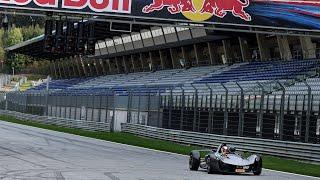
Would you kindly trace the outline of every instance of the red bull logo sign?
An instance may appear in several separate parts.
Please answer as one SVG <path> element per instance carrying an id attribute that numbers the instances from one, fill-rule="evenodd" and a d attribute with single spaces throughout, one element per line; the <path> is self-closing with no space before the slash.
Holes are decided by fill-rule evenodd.
<path id="1" fill-rule="evenodd" d="M 174 14 L 182 13 L 185 17 L 191 20 L 196 21 L 204 21 L 209 19 L 214 16 L 220 18 L 224 18 L 228 13 L 232 15 L 245 21 L 252 21 L 251 15 L 246 12 L 245 9 L 250 4 L 249 0 L 154 0 L 150 5 L 146 5 L 142 10 L 143 13 L 149 14 L 155 11 L 160 11 L 166 8 L 169 13 Z"/>
<path id="2" fill-rule="evenodd" d="M 10 5 L 18 9 L 23 6 L 27 7 L 31 9 L 35 9 L 46 8 L 51 10 L 68 11 L 70 10 L 75 11 L 80 11 L 85 9 L 89 9 L 93 12 L 103 13 L 108 12 L 127 13 L 131 13 L 131 8 L 132 0 L 0 0 L 0 4 L 1 6 L 6 5 Z"/>
<path id="3" fill-rule="evenodd" d="M 320 0 L 0 0 L 0 7 L 4 9 L 18 9 L 29 10 L 42 13 L 46 11 L 61 13 L 88 15 L 105 16 L 111 19 L 114 17 L 120 17 L 129 21 L 135 19 L 138 21 L 154 19 L 160 21 L 164 20 L 165 23 L 171 20 L 175 22 L 185 22 L 186 19 L 196 22 L 210 24 L 227 24 L 226 28 L 242 26 L 257 26 L 275 28 L 279 28 L 301 30 L 305 32 L 304 30 L 320 32 L 320 15 L 319 10 L 320 4 Z"/>

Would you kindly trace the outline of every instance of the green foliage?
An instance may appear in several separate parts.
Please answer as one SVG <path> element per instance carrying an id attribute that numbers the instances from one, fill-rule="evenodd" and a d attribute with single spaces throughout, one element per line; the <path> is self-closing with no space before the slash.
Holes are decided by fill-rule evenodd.
<path id="1" fill-rule="evenodd" d="M 5 32 L 2 28 L 0 31 L 0 61 L 1 61 L 5 62 L 6 70 L 7 73 L 12 73 L 12 68 L 13 68 L 17 71 L 18 71 L 26 67 L 26 65 L 30 64 L 32 60 L 28 57 L 24 55 L 18 54 L 11 55 L 7 54 L 6 53 L 4 49 L 11 46 L 18 44 L 26 40 L 28 40 L 38 36 L 42 34 L 44 31 L 43 27 L 41 27 L 38 24 L 34 26 L 23 27 L 19 28 L 20 27 L 12 27 L 9 31 Z"/>
<path id="2" fill-rule="evenodd" d="M 31 39 L 40 35 L 44 33 L 44 29 L 39 26 L 40 25 L 36 25 L 34 26 L 30 26 L 22 28 L 22 32 L 24 41 Z"/>
<path id="3" fill-rule="evenodd" d="M 201 149 L 201 147 L 184 145 L 167 141 L 160 140 L 141 137 L 134 135 L 126 133 L 116 133 L 94 132 L 57 126 L 55 125 L 47 125 L 32 121 L 28 120 L 27 121 L 19 120 L 15 118 L 10 116 L 0 115 L 0 119 L 4 121 L 32 126 L 40 128 L 62 132 L 73 134 L 81 136 L 104 140 L 114 142 L 125 144 L 152 149 L 159 150 L 176 153 L 180 154 L 187 155 L 193 150 L 197 149 Z M 320 165 L 309 164 L 289 159 L 281 158 L 267 155 L 263 157 L 263 167 L 265 168 L 287 172 L 313 176 L 320 177 Z"/>
<path id="4" fill-rule="evenodd" d="M 2 29 L 0 29 L 0 61 L 4 61 L 5 59 L 4 42 L 3 43 L 4 34 L 4 30 Z"/>
<path id="5" fill-rule="evenodd" d="M 14 28 L 16 27 L 12 28 L 7 32 L 5 34 L 4 41 L 5 47 L 9 47 L 17 44 L 23 42 L 23 37 L 22 30 L 19 28 Z"/>

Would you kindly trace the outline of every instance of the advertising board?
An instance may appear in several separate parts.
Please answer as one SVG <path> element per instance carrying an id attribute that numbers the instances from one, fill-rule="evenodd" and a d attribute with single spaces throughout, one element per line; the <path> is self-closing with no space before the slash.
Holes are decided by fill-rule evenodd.
<path id="1" fill-rule="evenodd" d="M 184 22 L 193 22 L 211 24 L 222 24 L 240 26 L 271 27 L 275 28 L 298 29 L 302 29 L 320 31 L 320 0 L 0 0 L 0 7 L 18 9 L 26 9 L 36 11 L 47 11 L 83 14 L 88 15 L 115 16 L 132 18 L 160 20 Z"/>

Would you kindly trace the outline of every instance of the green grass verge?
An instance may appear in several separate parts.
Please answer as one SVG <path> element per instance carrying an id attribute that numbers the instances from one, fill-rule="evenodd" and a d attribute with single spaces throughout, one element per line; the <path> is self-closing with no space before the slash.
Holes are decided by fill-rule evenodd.
<path id="1" fill-rule="evenodd" d="M 160 140 L 146 138 L 126 133 L 114 133 L 92 132 L 83 130 L 61 127 L 53 125 L 46 125 L 35 122 L 29 121 L 22 121 L 10 116 L 0 115 L 0 120 L 15 123 L 46 129 L 73 134 L 93 138 L 109 141 L 125 144 L 142 147 L 158 150 L 181 154 L 188 155 L 191 150 L 197 149 L 201 149 L 201 147 L 183 145 L 171 142 Z M 294 173 L 312 176 L 320 177 L 320 165 L 309 164 L 289 159 L 281 158 L 267 155 L 263 155 L 263 167 L 269 169 Z"/>

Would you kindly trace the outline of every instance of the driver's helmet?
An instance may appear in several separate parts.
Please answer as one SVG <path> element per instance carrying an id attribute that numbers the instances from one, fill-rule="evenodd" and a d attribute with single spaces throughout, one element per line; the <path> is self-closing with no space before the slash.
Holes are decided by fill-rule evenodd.
<path id="1" fill-rule="evenodd" d="M 222 146 L 221 149 L 222 154 L 228 154 L 229 153 L 229 149 L 228 146 Z"/>

